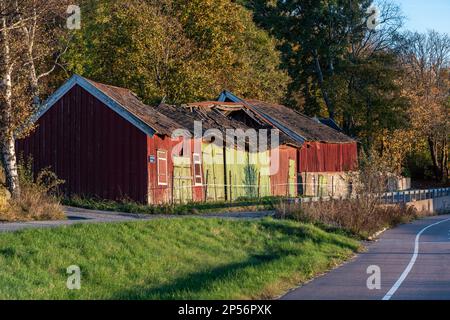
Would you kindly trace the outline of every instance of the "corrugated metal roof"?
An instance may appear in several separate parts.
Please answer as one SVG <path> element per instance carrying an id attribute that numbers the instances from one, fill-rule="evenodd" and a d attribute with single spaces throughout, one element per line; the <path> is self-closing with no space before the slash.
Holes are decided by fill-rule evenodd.
<path id="1" fill-rule="evenodd" d="M 344 131 L 339 127 L 339 126 L 333 119 L 329 118 L 318 118 L 318 121 L 323 124 L 326 125 L 331 128 L 337 131 L 342 132 Z"/>

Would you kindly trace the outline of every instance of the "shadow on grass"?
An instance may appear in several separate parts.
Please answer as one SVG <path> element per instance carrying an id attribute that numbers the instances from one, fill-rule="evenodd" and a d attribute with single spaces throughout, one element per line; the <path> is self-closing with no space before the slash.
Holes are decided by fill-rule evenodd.
<path id="1" fill-rule="evenodd" d="M 341 247 L 345 249 L 355 249 L 349 243 L 343 240 L 345 238 L 340 239 L 336 236 L 345 236 L 350 237 L 345 232 L 340 229 L 331 227 L 327 228 L 321 226 L 309 227 L 302 225 L 290 225 L 278 223 L 274 223 L 270 221 L 262 221 L 261 224 L 267 232 L 274 233 L 278 233 L 288 238 L 297 242 L 301 242 L 306 240 L 310 240 L 319 245 L 327 243 L 327 244 L 334 245 Z M 328 236 L 324 237 L 323 233 L 319 233 L 319 229 L 337 237 Z"/>
<path id="2" fill-rule="evenodd" d="M 329 244 L 352 250 L 356 249 L 350 244 L 335 238 L 325 237 L 311 228 L 270 222 L 261 222 L 265 232 L 272 234 L 277 233 L 282 237 L 287 237 L 285 242 L 283 238 L 270 245 L 268 244 L 262 254 L 254 254 L 249 256 L 245 261 L 233 263 L 219 267 L 188 274 L 163 285 L 150 287 L 152 286 L 141 285 L 114 293 L 111 298 L 116 299 L 159 299 L 163 300 L 182 299 L 208 298 L 208 292 L 220 290 L 220 284 L 236 283 L 238 287 L 245 284 L 239 282 L 241 279 L 245 279 L 247 269 L 254 268 L 265 270 L 274 267 L 270 265 L 277 261 L 286 259 L 290 256 L 298 256 L 302 254 L 302 243 L 307 240 L 311 240 L 318 244 Z M 292 249 L 283 248 L 286 242 L 295 243 Z M 250 285 L 252 285 L 251 279 L 247 279 Z"/>
<path id="3" fill-rule="evenodd" d="M 204 292 L 212 291 L 214 284 L 222 282 L 223 283 L 236 282 L 239 278 L 238 274 L 242 275 L 246 268 L 262 267 L 264 265 L 286 257 L 296 253 L 290 251 L 271 253 L 261 255 L 252 255 L 245 262 L 234 263 L 212 269 L 190 274 L 184 277 L 175 280 L 171 282 L 160 286 L 153 287 L 140 286 L 114 293 L 111 299 L 129 299 L 133 300 L 138 299 L 158 299 L 162 300 L 187 299 L 197 297 L 199 293 Z"/>

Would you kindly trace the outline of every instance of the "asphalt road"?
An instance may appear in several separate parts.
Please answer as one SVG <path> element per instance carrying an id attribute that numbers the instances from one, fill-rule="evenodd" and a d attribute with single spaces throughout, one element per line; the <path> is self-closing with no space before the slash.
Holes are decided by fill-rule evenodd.
<path id="1" fill-rule="evenodd" d="M 171 219 L 187 217 L 213 218 L 232 219 L 261 219 L 265 217 L 273 215 L 274 211 L 248 212 L 230 213 L 210 214 L 186 216 L 174 215 L 160 215 L 138 214 L 92 210 L 70 207 L 64 207 L 64 211 L 66 215 L 67 220 L 47 221 L 17 222 L 11 223 L 0 223 L 0 232 L 12 232 L 25 229 L 40 228 L 50 228 L 87 223 L 107 223 L 152 220 L 155 219 Z"/>
<path id="2" fill-rule="evenodd" d="M 428 218 L 395 228 L 384 233 L 377 242 L 368 244 L 366 252 L 362 253 L 346 264 L 288 293 L 281 299 L 288 300 L 443 300 L 450 300 L 450 215 Z M 374 270 L 379 271 L 381 287 L 370 290 L 367 285 L 368 278 L 371 277 L 369 283 L 375 285 Z M 369 268 L 372 273 L 367 274 Z"/>

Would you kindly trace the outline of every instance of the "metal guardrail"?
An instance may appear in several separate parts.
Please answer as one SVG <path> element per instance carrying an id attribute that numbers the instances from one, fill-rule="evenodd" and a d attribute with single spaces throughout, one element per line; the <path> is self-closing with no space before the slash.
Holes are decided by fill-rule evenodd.
<path id="1" fill-rule="evenodd" d="M 410 202 L 430 199 L 448 196 L 450 195 L 450 188 L 438 188 L 436 189 L 414 190 L 397 192 L 393 192 L 385 193 L 381 198 L 385 204 L 406 203 Z"/>
<path id="2" fill-rule="evenodd" d="M 383 203 L 387 204 L 406 203 L 410 202 L 423 200 L 443 197 L 450 196 L 450 188 L 435 188 L 437 189 L 413 190 L 383 193 L 380 197 Z M 307 203 L 323 201 L 340 200 L 347 199 L 344 197 L 328 197 L 318 197 L 296 198 L 292 198 L 288 200 L 289 202 L 302 203 Z M 358 196 L 353 196 L 350 198 L 355 198 Z"/>

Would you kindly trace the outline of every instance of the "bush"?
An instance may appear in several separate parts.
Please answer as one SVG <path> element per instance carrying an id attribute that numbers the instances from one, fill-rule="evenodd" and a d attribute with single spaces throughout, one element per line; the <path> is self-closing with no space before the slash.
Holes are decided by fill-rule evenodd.
<path id="1" fill-rule="evenodd" d="M 382 203 L 380 195 L 386 191 L 391 170 L 385 159 L 373 152 L 368 155 L 362 153 L 360 157 L 359 170 L 350 177 L 354 184 L 353 194 L 347 199 L 335 199 L 328 201 L 313 202 L 300 204 L 280 204 L 277 209 L 279 216 L 290 218 L 301 221 L 306 222 L 322 224 L 344 229 L 355 235 L 365 238 L 369 237 L 385 228 L 393 227 L 398 224 L 411 221 L 419 217 L 419 213 L 414 208 L 410 208 L 402 205 L 386 205 Z"/>
<path id="2" fill-rule="evenodd" d="M 298 221 L 316 224 L 322 224 L 346 230 L 352 234 L 363 238 L 367 238 L 384 229 L 392 227 L 402 223 L 406 223 L 416 219 L 421 215 L 414 208 L 401 205 L 384 205 L 380 204 L 372 209 L 368 210 L 366 201 L 359 199 L 348 199 L 344 200 L 335 200 L 310 203 L 296 204 L 285 204 L 279 207 L 277 211 L 281 217 L 293 219 Z"/>
<path id="3" fill-rule="evenodd" d="M 38 173 L 35 178 L 32 169 L 32 161 L 30 160 L 27 162 L 20 162 L 18 167 L 21 190 L 20 198 L 16 199 L 10 199 L 4 207 L 0 209 L 0 221 L 20 221 L 43 220 L 57 220 L 65 218 L 60 202 L 56 196 L 58 188 L 64 182 L 58 179 L 56 175 L 47 168 Z"/>

